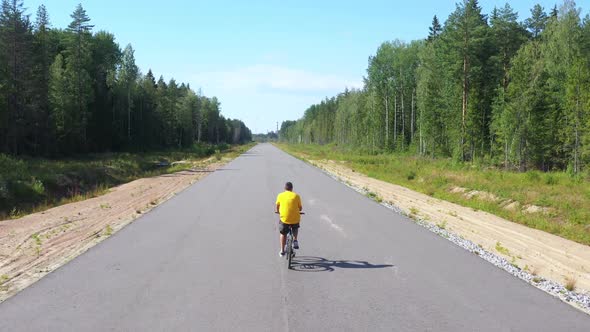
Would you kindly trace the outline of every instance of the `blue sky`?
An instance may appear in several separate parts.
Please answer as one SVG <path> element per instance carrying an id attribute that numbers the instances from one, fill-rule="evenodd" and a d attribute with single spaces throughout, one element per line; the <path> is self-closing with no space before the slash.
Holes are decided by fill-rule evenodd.
<path id="1" fill-rule="evenodd" d="M 455 1 L 418 0 L 408 1 L 333 1 L 329 0 L 267 1 L 200 1 L 178 0 L 159 1 L 115 0 L 88 1 L 52 0 L 24 0 L 30 14 L 43 2 L 47 7 L 53 26 L 63 28 L 71 21 L 69 15 L 80 1 L 95 25 L 95 31 L 104 30 L 114 33 L 122 49 L 129 42 L 135 47 L 137 64 L 145 74 L 150 67 L 155 74 L 189 83 L 196 90 L 201 88 L 205 95 L 218 97 L 222 105 L 222 113 L 227 117 L 243 119 L 254 132 L 265 132 L 276 128 L 276 122 L 299 118 L 308 106 L 334 95 L 348 87 L 360 87 L 367 65 L 368 58 L 383 41 L 398 39 L 407 41 L 426 37 L 432 18 L 436 14 L 443 23 L 455 7 Z M 522 20 L 529 16 L 529 11 L 535 3 L 540 3 L 548 11 L 558 0 L 520 0 L 509 2 Z M 480 0 L 486 14 L 495 6 L 503 6 L 506 1 Z"/>

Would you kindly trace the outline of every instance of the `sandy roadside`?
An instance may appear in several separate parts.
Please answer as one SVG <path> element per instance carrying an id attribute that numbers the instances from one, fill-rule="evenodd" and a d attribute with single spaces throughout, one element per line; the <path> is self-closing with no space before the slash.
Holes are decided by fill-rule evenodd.
<path id="1" fill-rule="evenodd" d="M 378 195 L 385 201 L 390 202 L 409 215 L 414 215 L 422 219 L 441 225 L 452 232 L 479 245 L 488 251 L 502 256 L 522 268 L 526 268 L 531 273 L 564 285 L 568 277 L 576 280 L 576 290 L 583 292 L 590 289 L 590 247 L 547 233 L 524 226 L 485 212 L 478 211 L 413 191 L 407 188 L 371 178 L 352 170 L 341 163 L 332 161 L 320 160 L 309 160 L 312 164 L 323 169 L 360 188 L 367 188 Z"/>
<path id="2" fill-rule="evenodd" d="M 136 180 L 110 189 L 107 194 L 86 200 L 56 207 L 43 212 L 32 214 L 19 219 L 0 221 L 0 303 L 87 250 L 156 206 L 172 197 L 176 194 L 221 166 L 221 162 L 213 163 L 211 158 L 193 169 L 181 172 Z"/>

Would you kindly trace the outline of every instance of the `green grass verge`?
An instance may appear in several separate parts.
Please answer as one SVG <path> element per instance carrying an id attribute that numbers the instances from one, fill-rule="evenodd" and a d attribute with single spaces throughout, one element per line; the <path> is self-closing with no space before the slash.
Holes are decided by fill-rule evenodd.
<path id="1" fill-rule="evenodd" d="M 522 173 L 505 171 L 489 166 L 457 162 L 450 159 L 434 159 L 401 154 L 372 154 L 365 152 L 342 148 L 332 145 L 321 146 L 315 145 L 297 145 L 277 144 L 280 148 L 302 159 L 320 160 L 324 159 L 344 161 L 347 166 L 370 177 L 400 185 L 425 194 L 475 209 L 485 211 L 524 225 L 560 236 L 590 246 L 590 182 L 587 175 L 574 177 L 565 172 L 551 172 L 545 173 L 537 171 Z M 501 200 L 496 202 L 483 199 L 467 198 L 461 193 L 450 192 L 454 187 L 459 187 L 491 193 Z M 533 205 L 549 208 L 548 213 L 525 213 L 519 208 L 512 210 L 502 207 L 501 201 L 505 202 L 512 199 L 522 206 Z"/>
<path id="2" fill-rule="evenodd" d="M 78 201 L 101 195 L 107 192 L 109 188 L 141 178 L 176 172 L 193 167 L 193 163 L 215 154 L 218 161 L 222 157 L 233 158 L 252 147 L 254 143 L 239 146 L 195 144 L 192 148 L 175 151 L 140 153 L 116 153 L 92 154 L 71 158 L 55 160 L 38 158 L 17 158 L 0 154 L 0 219 L 14 218 L 62 204 Z M 177 161 L 187 162 L 172 164 Z"/>

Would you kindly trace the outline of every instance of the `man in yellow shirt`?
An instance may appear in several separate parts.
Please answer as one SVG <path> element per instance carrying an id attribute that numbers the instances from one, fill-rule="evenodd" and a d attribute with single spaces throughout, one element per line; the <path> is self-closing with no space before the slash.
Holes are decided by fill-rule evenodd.
<path id="1" fill-rule="evenodd" d="M 281 193 L 277 196 L 275 213 L 280 214 L 279 228 L 280 236 L 280 256 L 284 256 L 285 254 L 286 235 L 288 231 L 289 225 L 292 229 L 294 238 L 293 245 L 293 249 L 299 249 L 299 245 L 297 239 L 300 220 L 300 212 L 302 208 L 301 200 L 299 195 L 293 192 L 293 186 L 291 182 L 287 182 L 285 185 L 285 191 Z"/>

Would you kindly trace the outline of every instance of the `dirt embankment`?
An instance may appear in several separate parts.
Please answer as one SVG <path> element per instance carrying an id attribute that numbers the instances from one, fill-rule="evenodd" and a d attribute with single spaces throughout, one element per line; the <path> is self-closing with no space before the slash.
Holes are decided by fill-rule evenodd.
<path id="1" fill-rule="evenodd" d="M 407 214 L 435 223 L 481 246 L 486 250 L 502 256 L 530 273 L 565 285 L 570 280 L 575 280 L 576 290 L 590 290 L 590 247 L 547 233 L 524 226 L 485 212 L 478 211 L 413 191 L 407 188 L 371 178 L 353 171 L 341 163 L 332 161 L 319 160 L 312 160 L 311 163 L 325 170 L 358 187 L 365 188 L 379 196 L 383 200 L 389 202 L 403 210 Z"/>
<path id="2" fill-rule="evenodd" d="M 214 163 L 200 168 L 149 178 L 144 178 L 113 188 L 105 195 L 74 203 L 64 205 L 18 219 L 0 221 L 0 302 L 6 299 L 85 251 L 123 227 L 154 207 L 221 166 L 221 163 Z"/>

